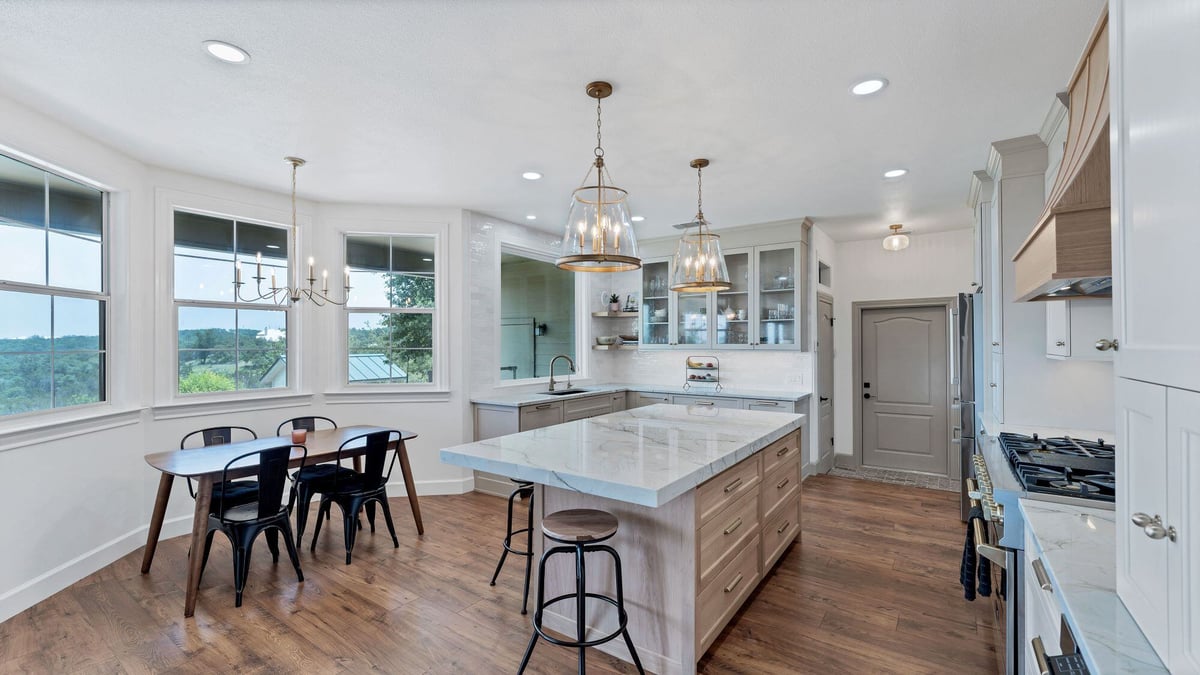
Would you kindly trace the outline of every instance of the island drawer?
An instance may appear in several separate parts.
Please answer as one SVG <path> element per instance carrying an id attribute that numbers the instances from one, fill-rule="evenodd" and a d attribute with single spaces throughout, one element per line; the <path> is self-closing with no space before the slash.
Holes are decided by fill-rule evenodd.
<path id="1" fill-rule="evenodd" d="M 612 409 L 612 402 L 610 396 L 606 394 L 604 395 L 567 400 L 563 402 L 564 410 L 564 421 L 568 422 L 610 413 Z"/>
<path id="2" fill-rule="evenodd" d="M 769 519 L 765 521 L 762 534 L 764 557 L 763 570 L 765 574 L 775 563 L 783 553 L 787 546 L 794 540 L 800 529 L 800 495 L 796 494 L 793 499 L 780 509 Z"/>
<path id="3" fill-rule="evenodd" d="M 740 499 L 711 520 L 698 531 L 699 555 L 699 587 L 703 587 L 744 547 L 746 542 L 758 534 L 760 525 L 756 495 L 752 492 L 746 494 Z"/>
<path id="4" fill-rule="evenodd" d="M 756 586 L 760 577 L 760 539 L 756 535 L 741 551 L 700 593 L 696 600 L 697 614 L 696 621 L 697 635 L 696 655 L 702 654 Z"/>
<path id="5" fill-rule="evenodd" d="M 801 476 L 799 457 L 795 456 L 792 460 L 778 467 L 770 473 L 765 473 L 764 480 L 760 490 L 762 508 L 761 512 L 764 520 L 770 519 L 781 505 L 795 495 L 800 490 Z"/>
<path id="6" fill-rule="evenodd" d="M 747 493 L 757 493 L 756 487 L 761 483 L 759 453 L 755 455 L 722 472 L 697 488 L 696 501 L 697 525 L 701 527 L 729 505 Z"/>
<path id="7" fill-rule="evenodd" d="M 761 453 L 763 457 L 763 468 L 764 474 L 770 473 L 777 467 L 790 460 L 798 458 L 800 454 L 800 432 L 793 432 L 767 446 Z"/>

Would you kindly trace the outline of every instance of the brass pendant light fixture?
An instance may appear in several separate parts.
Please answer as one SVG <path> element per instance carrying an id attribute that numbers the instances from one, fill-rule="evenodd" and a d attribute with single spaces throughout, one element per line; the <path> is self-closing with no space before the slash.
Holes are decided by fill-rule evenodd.
<path id="1" fill-rule="evenodd" d="M 702 168 L 709 166 L 709 160 L 701 158 L 690 161 L 690 166 L 696 169 L 698 191 L 696 220 L 685 231 L 679 242 L 673 265 L 671 291 L 697 293 L 727 290 L 732 287 L 721 247 L 719 235 L 713 234 L 711 228 L 702 211 Z"/>
<path id="2" fill-rule="evenodd" d="M 580 187 L 573 192 L 559 256 L 555 262 L 559 268 L 580 272 L 615 272 L 639 269 L 641 265 L 627 202 L 627 191 L 614 185 L 606 167 L 601 140 L 601 100 L 611 95 L 613 86 L 606 82 L 598 81 L 587 84 L 587 96 L 596 99 L 596 142 L 593 161 Z"/>

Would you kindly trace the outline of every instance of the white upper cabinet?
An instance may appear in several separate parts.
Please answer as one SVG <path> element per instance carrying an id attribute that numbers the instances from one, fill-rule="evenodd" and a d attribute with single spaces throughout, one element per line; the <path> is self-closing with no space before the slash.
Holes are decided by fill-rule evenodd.
<path id="1" fill-rule="evenodd" d="M 1169 637 L 1169 660 L 1173 673 L 1200 673 L 1200 573 L 1200 539 L 1195 528 L 1200 527 L 1200 495 L 1195 487 L 1200 484 L 1200 393 L 1170 388 L 1167 398 L 1167 435 L 1169 484 L 1166 525 L 1175 528 L 1175 541 L 1168 540 L 1170 603 L 1169 611 L 1172 621 Z"/>
<path id="2" fill-rule="evenodd" d="M 1046 302 L 1046 354 L 1050 357 L 1071 357 L 1071 306 L 1067 300 Z"/>

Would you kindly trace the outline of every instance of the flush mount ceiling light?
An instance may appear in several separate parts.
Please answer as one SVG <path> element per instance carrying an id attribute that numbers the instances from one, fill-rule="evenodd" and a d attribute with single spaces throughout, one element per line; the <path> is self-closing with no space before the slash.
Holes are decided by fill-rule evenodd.
<path id="1" fill-rule="evenodd" d="M 883 240 L 882 245 L 885 250 L 892 251 L 899 251 L 908 247 L 910 243 L 908 233 L 902 231 L 903 226 L 900 224 L 894 224 L 889 226 L 891 233 Z"/>
<path id="2" fill-rule="evenodd" d="M 613 272 L 633 270 L 641 267 L 636 238 L 631 223 L 625 190 L 613 185 L 606 166 L 601 140 L 601 100 L 612 94 L 612 85 L 606 82 L 598 81 L 587 84 L 587 96 L 596 99 L 596 144 L 592 163 L 581 185 L 573 193 L 559 255 L 555 263 L 559 268 L 580 272 Z"/>
<path id="3" fill-rule="evenodd" d="M 543 176 L 543 174 L 535 171 L 527 171 L 522 174 L 522 178 L 527 180 L 534 181 L 541 179 Z"/>
<path id="4" fill-rule="evenodd" d="M 860 96 L 864 96 L 876 93 L 882 90 L 888 85 L 888 80 L 881 78 L 873 78 L 858 82 L 851 87 L 851 92 L 856 95 Z"/>
<path id="5" fill-rule="evenodd" d="M 690 161 L 689 165 L 697 171 L 697 213 L 693 222 L 680 238 L 673 265 L 671 291 L 697 293 L 726 290 L 732 287 L 720 243 L 720 236 L 712 233 L 710 226 L 702 211 L 702 168 L 709 166 L 709 160 L 701 158 Z M 690 226 L 695 225 L 694 232 Z"/>
<path id="6" fill-rule="evenodd" d="M 633 216 L 631 217 L 631 221 L 636 222 L 642 222 L 646 219 L 642 216 L 638 215 L 639 216 Z"/>
<path id="7" fill-rule="evenodd" d="M 250 59 L 249 53 L 234 44 L 216 40 L 209 40 L 202 43 L 205 49 L 213 57 L 223 62 L 234 64 L 242 64 L 247 63 Z"/>
<path id="8" fill-rule="evenodd" d="M 537 219 L 536 215 L 531 214 L 526 216 L 526 219 L 532 221 Z"/>
<path id="9" fill-rule="evenodd" d="M 884 172 L 883 176 L 887 179 L 893 179 L 901 177 L 908 173 L 907 169 L 898 168 L 890 170 Z"/>

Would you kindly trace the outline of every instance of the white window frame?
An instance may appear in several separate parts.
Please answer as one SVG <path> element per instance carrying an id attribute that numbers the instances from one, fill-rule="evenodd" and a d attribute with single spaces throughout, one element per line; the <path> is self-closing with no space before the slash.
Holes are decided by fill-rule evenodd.
<path id="1" fill-rule="evenodd" d="M 262 401 L 265 407 L 271 407 L 275 401 L 300 402 L 295 399 L 300 392 L 298 359 L 301 352 L 302 319 L 296 304 L 289 301 L 279 306 L 256 303 L 180 300 L 175 299 L 174 256 L 175 231 L 174 214 L 179 211 L 233 220 L 238 222 L 281 228 L 287 232 L 289 248 L 298 260 L 304 258 L 300 244 L 303 239 L 291 231 L 289 211 L 174 190 L 159 188 L 156 192 L 156 231 L 164 234 L 157 242 L 156 270 L 158 305 L 161 309 L 157 323 L 156 363 L 171 365 L 156 369 L 156 416 L 174 416 L 172 409 L 178 406 L 198 406 L 215 411 L 224 410 L 219 404 L 229 402 Z M 281 308 L 285 312 L 288 344 L 286 349 L 287 387 L 263 389 L 244 389 L 227 392 L 184 394 L 178 393 L 178 310 L 180 306 L 240 309 L 247 310 Z M 309 217 L 297 215 L 297 228 L 302 232 L 309 231 L 312 222 Z M 298 265 L 298 261 L 289 259 L 289 266 Z"/>
<path id="2" fill-rule="evenodd" d="M 426 308 L 392 308 L 342 307 L 336 331 L 338 362 L 335 381 L 330 383 L 329 392 L 333 394 L 406 394 L 417 396 L 449 394 L 449 363 L 451 356 L 449 333 L 448 271 L 450 266 L 448 245 L 450 225 L 443 223 L 428 223 L 385 221 L 373 221 L 370 227 L 337 230 L 343 268 L 349 264 L 346 258 L 347 238 L 357 236 L 433 238 L 434 244 L 434 264 L 435 298 L 433 312 L 433 377 L 430 383 L 385 383 L 349 382 L 349 318 L 352 313 L 376 312 L 381 313 L 432 313 Z"/>
<path id="3" fill-rule="evenodd" d="M 102 196 L 101 267 L 101 290 L 97 292 L 54 286 L 48 284 L 37 284 L 0 280 L 0 291 L 7 291 L 49 296 L 67 297 L 101 301 L 104 306 L 103 324 L 101 328 L 103 348 L 97 350 L 102 356 L 102 399 L 96 402 L 59 407 L 54 406 L 52 392 L 51 407 L 29 412 L 0 416 L 0 424 L 6 424 L 11 421 L 34 420 L 41 418 L 64 419 L 97 412 L 103 409 L 112 407 L 113 378 L 112 357 L 113 314 L 110 281 L 111 259 L 111 188 L 71 172 L 58 168 L 19 152 L 0 145 L 0 154 L 39 170 L 99 191 Z M 49 200 L 46 183 L 47 179 L 44 175 L 43 180 L 44 199 Z M 48 270 L 50 264 L 49 253 L 47 249 L 46 265 Z M 53 313 L 51 319 L 51 335 L 53 335 Z M 51 350 L 51 368 L 53 368 L 53 350 Z M 42 229 L 47 229 L 45 222 Z"/>

